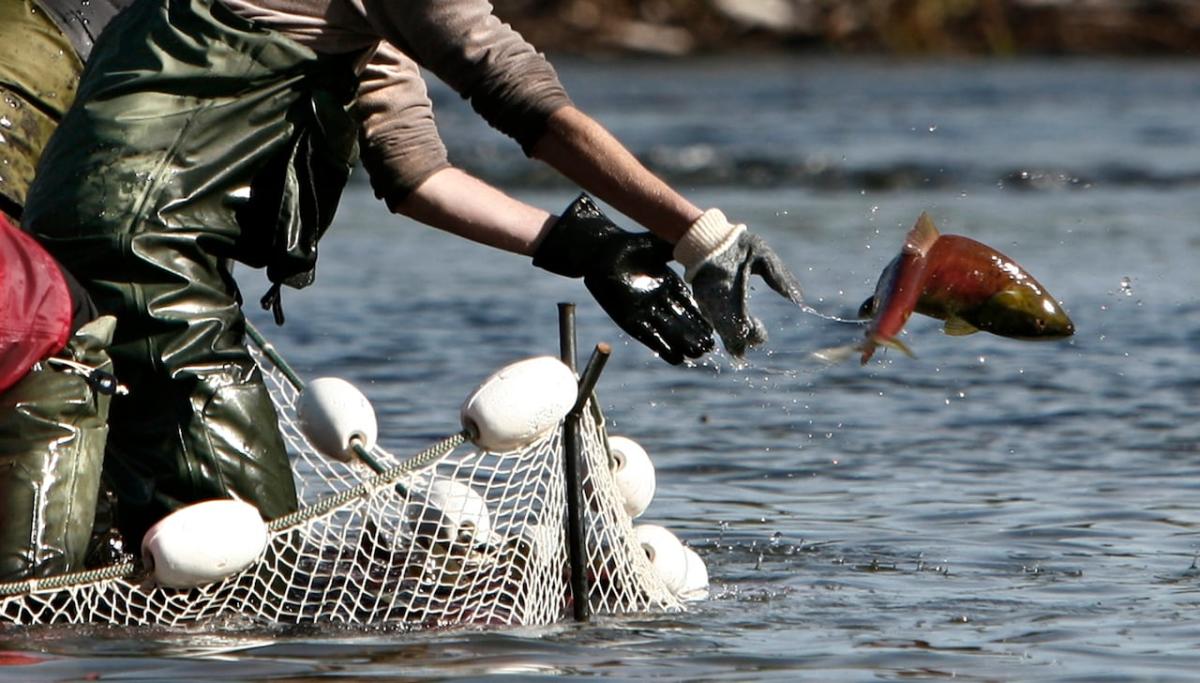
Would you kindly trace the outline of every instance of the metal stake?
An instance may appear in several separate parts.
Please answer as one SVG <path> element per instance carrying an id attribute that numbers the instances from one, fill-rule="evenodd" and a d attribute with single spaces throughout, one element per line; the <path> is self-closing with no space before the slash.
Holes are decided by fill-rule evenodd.
<path id="1" fill-rule="evenodd" d="M 573 617 L 577 622 L 587 622 L 590 616 L 590 584 L 587 563 L 586 531 L 584 523 L 582 448 L 581 428 L 583 411 L 592 395 L 600 374 L 612 350 L 607 344 L 598 344 L 580 378 L 577 402 L 564 420 L 564 473 L 566 485 L 567 517 L 567 541 L 569 553 Z M 573 304 L 559 303 L 560 341 L 563 362 L 575 370 L 575 329 Z"/>

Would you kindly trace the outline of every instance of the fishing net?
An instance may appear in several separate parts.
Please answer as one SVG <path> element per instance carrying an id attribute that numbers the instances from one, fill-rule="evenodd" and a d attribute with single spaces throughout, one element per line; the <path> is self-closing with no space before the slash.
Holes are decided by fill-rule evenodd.
<path id="1" fill-rule="evenodd" d="M 343 623 L 408 628 L 431 628 L 464 625 L 524 625 L 552 623 L 573 613 L 564 468 L 564 430 L 562 425 L 528 446 L 505 453 L 480 451 L 458 433 L 404 460 L 377 446 L 369 451 L 373 467 L 330 460 L 316 452 L 299 427 L 296 407 L 300 392 L 289 368 L 279 366 L 278 357 L 251 344 L 272 393 L 293 462 L 302 507 L 298 512 L 270 523 L 267 549 L 248 569 L 218 582 L 187 590 L 156 586 L 136 560 L 71 575 L 0 585 L 0 622 L 23 624 L 85 623 L 178 626 L 218 619 L 267 624 Z M 593 614 L 677 610 L 682 605 L 656 572 L 638 543 L 613 481 L 603 420 L 593 400 L 579 422 L 588 606 Z"/>

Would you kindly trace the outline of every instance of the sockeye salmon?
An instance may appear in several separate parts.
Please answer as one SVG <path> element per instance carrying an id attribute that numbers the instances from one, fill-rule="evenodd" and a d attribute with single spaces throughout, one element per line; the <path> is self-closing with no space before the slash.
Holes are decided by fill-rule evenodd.
<path id="1" fill-rule="evenodd" d="M 908 234 L 901 252 L 883 271 L 873 294 L 860 308 L 860 317 L 871 318 L 864 341 L 860 344 L 861 362 L 865 365 L 879 345 L 894 347 L 911 356 L 911 352 L 897 337 L 913 312 L 945 321 L 945 332 L 950 335 L 965 335 L 983 331 L 1005 337 L 1027 340 L 1061 339 L 1074 334 L 1074 324 L 1056 299 L 1034 278 L 1012 259 L 984 244 L 960 235 L 940 234 L 927 214 L 923 212 Z"/>

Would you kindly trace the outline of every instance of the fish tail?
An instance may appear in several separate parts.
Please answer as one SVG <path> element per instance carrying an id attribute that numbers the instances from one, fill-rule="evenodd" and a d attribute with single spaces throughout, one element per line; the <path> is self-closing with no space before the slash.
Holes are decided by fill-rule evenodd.
<path id="1" fill-rule="evenodd" d="M 812 357 L 818 360 L 831 365 L 838 364 L 846 360 L 855 353 L 860 350 L 860 345 L 854 344 L 848 344 L 840 346 L 825 348 L 811 353 Z"/>
<path id="2" fill-rule="evenodd" d="M 870 337 L 859 343 L 825 348 L 811 353 L 812 358 L 831 364 L 837 364 L 845 361 L 856 353 L 860 353 L 860 364 L 866 365 L 877 348 L 881 346 L 898 350 L 911 358 L 916 357 L 909 347 L 897 338 L 890 338 Z"/>
<path id="3" fill-rule="evenodd" d="M 906 236 L 903 252 L 924 256 L 928 253 L 933 244 L 941 236 L 927 212 L 922 212 L 913 227 Z"/>

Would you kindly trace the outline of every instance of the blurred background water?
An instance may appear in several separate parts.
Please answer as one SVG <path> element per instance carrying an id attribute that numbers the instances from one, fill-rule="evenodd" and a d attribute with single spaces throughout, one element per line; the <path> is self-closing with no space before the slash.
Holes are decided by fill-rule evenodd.
<path id="1" fill-rule="evenodd" d="M 946 337 L 933 319 L 913 318 L 905 338 L 917 359 L 886 352 L 865 367 L 814 363 L 811 351 L 853 339 L 858 331 L 800 313 L 759 285 L 751 302 L 772 336 L 740 369 L 719 354 L 694 367 L 670 368 L 618 332 L 579 284 L 532 268 L 526 259 L 480 247 L 390 216 L 362 181 L 352 187 L 323 246 L 317 283 L 307 291 L 284 293 L 289 324 L 276 330 L 258 310 L 251 315 L 305 376 L 339 375 L 358 383 L 379 411 L 385 447 L 412 452 L 457 429 L 457 406 L 480 379 L 511 359 L 557 351 L 556 301 L 577 302 L 581 347 L 608 340 L 616 349 L 598 388 L 613 432 L 630 436 L 647 448 L 658 467 L 658 495 L 643 519 L 672 529 L 707 560 L 713 595 L 682 614 L 602 618 L 589 625 L 479 632 L 404 634 L 375 631 L 39 629 L 0 632 L 0 680 L 325 680 L 463 677 L 511 674 L 724 680 L 1194 680 L 1200 665 L 1200 373 L 1196 368 L 1200 331 L 1200 73 L 1192 61 L 1083 59 L 979 61 L 759 57 L 676 60 L 556 60 L 572 97 L 700 206 L 718 206 L 766 237 L 803 280 L 811 304 L 834 315 L 856 311 L 920 210 L 928 210 L 943 231 L 969 235 L 1013 256 L 1064 302 L 1079 331 L 1068 343 L 1023 343 L 991 336 Z M 440 126 L 455 161 L 549 211 L 563 208 L 575 192 L 523 158 L 512 143 L 489 130 L 448 90 L 434 89 Z M 266 287 L 257 273 L 242 270 L 248 302 Z"/>

